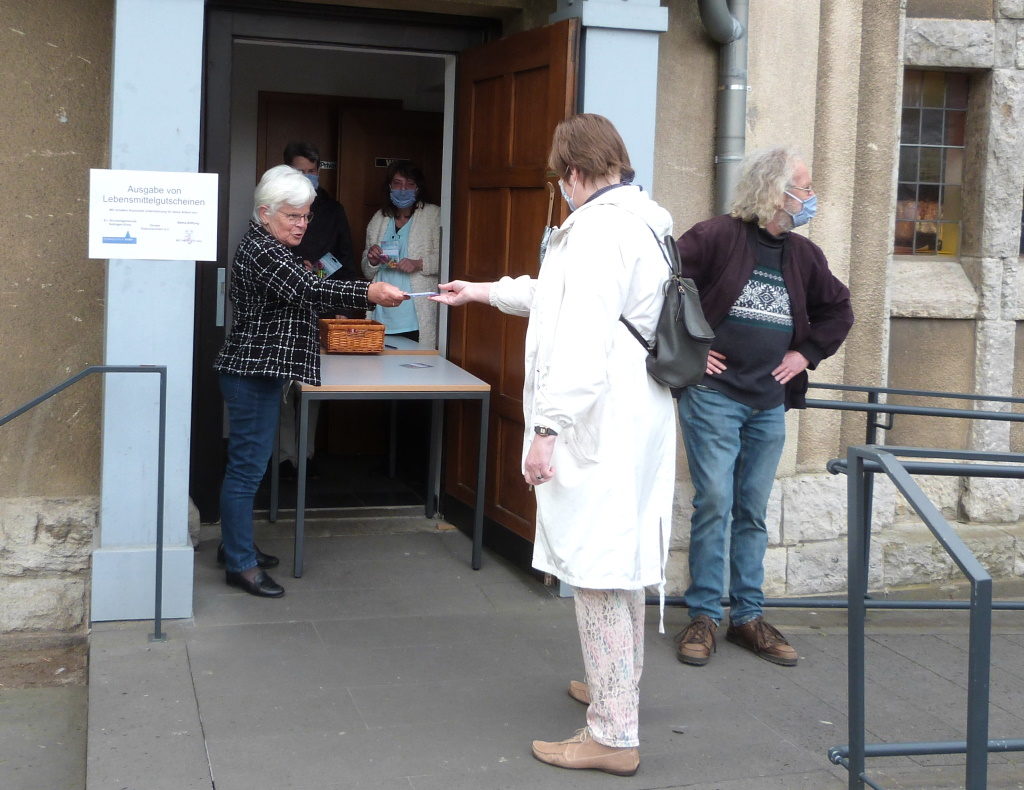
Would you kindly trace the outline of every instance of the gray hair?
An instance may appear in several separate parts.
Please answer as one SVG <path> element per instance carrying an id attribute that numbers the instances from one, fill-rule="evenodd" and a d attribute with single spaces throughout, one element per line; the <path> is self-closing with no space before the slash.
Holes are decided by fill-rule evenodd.
<path id="1" fill-rule="evenodd" d="M 273 214 L 283 205 L 296 208 L 300 208 L 312 202 L 316 195 L 311 183 L 301 172 L 290 166 L 282 164 L 271 168 L 264 173 L 254 192 L 253 219 L 258 223 L 262 223 L 258 210 L 262 206 L 267 207 L 269 214 Z"/>
<path id="2" fill-rule="evenodd" d="M 786 146 L 779 146 L 751 153 L 744 160 L 740 177 L 735 189 L 730 215 L 747 222 L 756 221 L 762 229 L 773 219 L 782 205 L 784 193 L 791 181 L 796 165 L 800 158 L 793 150 Z"/>

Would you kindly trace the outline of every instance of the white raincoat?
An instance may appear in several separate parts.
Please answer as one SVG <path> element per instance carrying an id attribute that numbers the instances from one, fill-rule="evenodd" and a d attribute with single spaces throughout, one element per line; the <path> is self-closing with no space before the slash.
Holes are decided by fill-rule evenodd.
<path id="1" fill-rule="evenodd" d="M 558 432 L 553 458 L 554 479 L 535 489 L 538 507 L 533 566 L 574 586 L 595 589 L 635 589 L 654 584 L 663 590 L 675 480 L 675 416 L 670 392 L 647 375 L 645 350 L 618 319 L 622 313 L 647 339 L 653 338 L 669 268 L 657 242 L 672 231 L 671 216 L 636 186 L 622 186 L 605 191 L 572 213 L 562 227 L 553 232 L 538 279 L 504 277 L 491 288 L 491 304 L 505 312 L 530 316 L 526 338 L 524 458 L 534 437 L 534 425 L 548 426 Z"/>

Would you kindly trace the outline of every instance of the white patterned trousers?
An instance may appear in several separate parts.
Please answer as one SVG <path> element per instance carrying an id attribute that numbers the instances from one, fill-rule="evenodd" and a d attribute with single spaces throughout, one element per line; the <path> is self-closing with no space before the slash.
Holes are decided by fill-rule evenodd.
<path id="1" fill-rule="evenodd" d="M 644 647 L 643 641 L 645 600 L 645 590 L 598 590 L 577 587 L 573 590 L 585 670 L 591 701 L 587 714 L 587 722 L 594 740 L 605 745 L 617 747 L 634 747 L 639 745 L 638 732 L 639 685 L 643 667 Z"/>

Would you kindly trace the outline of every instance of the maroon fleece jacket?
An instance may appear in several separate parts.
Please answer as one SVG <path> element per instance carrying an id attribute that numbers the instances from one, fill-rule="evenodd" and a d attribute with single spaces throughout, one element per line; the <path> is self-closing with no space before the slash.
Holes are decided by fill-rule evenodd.
<path id="1" fill-rule="evenodd" d="M 808 359 L 810 369 L 835 352 L 845 339 L 854 321 L 848 288 L 832 274 L 822 250 L 815 244 L 799 234 L 789 233 L 783 254 L 782 274 L 789 295 L 793 321 L 793 334 L 790 348 L 798 351 Z M 756 261 L 755 247 L 757 226 L 725 214 L 696 224 L 677 240 L 684 276 L 694 279 L 705 316 L 712 328 L 717 327 L 725 318 L 752 274 Z M 804 408 L 808 378 L 805 371 L 791 379 L 785 387 L 785 408 Z"/>

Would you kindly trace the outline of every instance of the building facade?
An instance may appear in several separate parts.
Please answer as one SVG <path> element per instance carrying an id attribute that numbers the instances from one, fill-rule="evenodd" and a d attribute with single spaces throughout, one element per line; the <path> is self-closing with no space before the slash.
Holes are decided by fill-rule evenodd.
<path id="1" fill-rule="evenodd" d="M 92 363 L 169 365 L 169 439 L 164 518 L 168 544 L 168 617 L 190 614 L 189 469 L 197 452 L 195 360 L 202 354 L 200 273 L 193 262 L 98 261 L 87 258 L 89 168 L 220 172 L 225 248 L 237 239 L 259 154 L 257 92 L 354 95 L 335 75 L 351 71 L 348 31 L 385 53 L 406 91 L 381 86 L 372 97 L 454 118 L 460 51 L 571 18 L 579 19 L 577 109 L 605 113 L 623 128 L 645 186 L 674 216 L 677 234 L 715 211 L 719 45 L 708 36 L 697 3 L 585 0 L 569 3 L 512 0 L 313 3 L 176 0 L 90 0 L 61 3 L 60 15 L 28 0 L 7 2 L 0 54 L 6 103 L 0 149 L 9 177 L 1 198 L 5 218 L 0 413 L 6 413 Z M 723 3 L 746 20 L 743 39 L 747 65 L 744 148 L 792 143 L 809 161 L 821 207 L 808 232 L 852 291 L 857 323 L 843 348 L 811 375 L 814 382 L 1024 396 L 1020 261 L 1024 152 L 1018 141 L 1024 98 L 1024 2 L 1017 0 L 770 0 Z M 0 632 L 81 629 L 92 619 L 146 618 L 151 610 L 154 462 L 153 385 L 124 377 L 86 380 L 0 429 Z M 773 594 L 793 595 L 839 591 L 845 588 L 845 478 L 827 475 L 824 463 L 864 440 L 864 414 L 808 409 L 787 415 L 788 443 L 771 504 L 767 588 Z M 922 484 L 997 578 L 1024 575 L 1021 494 L 1017 481 L 923 477 Z M 941 552 L 891 488 L 878 484 L 875 495 L 872 585 L 888 588 L 956 579 Z M 1010 423 L 899 417 L 884 439 L 891 444 L 1021 452 L 1024 432 Z M 685 590 L 690 485 L 681 454 L 668 592 Z M 448 128 L 441 176 L 448 227 L 458 228 L 454 131 Z M 219 25 L 235 25 L 230 64 L 214 57 Z M 225 162 L 215 162 L 210 128 L 223 129 Z M 291 30 L 288 48 L 264 43 Z M 223 87 L 231 107 L 208 101 Z M 434 50 L 415 38 L 429 29 Z"/>

